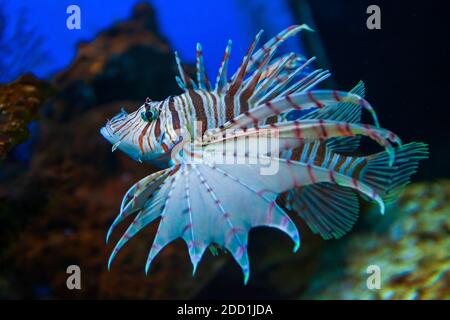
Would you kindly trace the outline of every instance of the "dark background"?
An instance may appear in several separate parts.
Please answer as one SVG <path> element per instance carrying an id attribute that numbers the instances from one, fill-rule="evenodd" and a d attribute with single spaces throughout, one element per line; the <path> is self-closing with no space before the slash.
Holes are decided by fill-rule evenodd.
<path id="1" fill-rule="evenodd" d="M 417 177 L 427 179 L 450 176 L 449 126 L 449 102 L 445 97 L 449 94 L 450 86 L 449 78 L 450 36 L 448 2 L 436 0 L 430 1 L 332 1 L 318 0 L 310 2 L 314 18 L 320 34 L 335 81 L 343 88 L 351 88 L 357 79 L 366 81 L 368 98 L 378 112 L 382 126 L 393 130 L 405 141 L 423 141 L 430 144 L 430 160 L 423 163 Z M 371 4 L 377 4 L 381 7 L 382 30 L 368 30 L 365 25 L 367 15 L 364 10 Z"/>

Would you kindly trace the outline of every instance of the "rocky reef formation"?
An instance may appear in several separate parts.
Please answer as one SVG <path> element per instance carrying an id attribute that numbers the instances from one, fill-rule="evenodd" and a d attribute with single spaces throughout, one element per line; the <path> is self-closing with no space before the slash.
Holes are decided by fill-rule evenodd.
<path id="1" fill-rule="evenodd" d="M 28 125 L 32 120 L 36 120 L 38 116 L 38 111 L 44 101 L 51 95 L 52 91 L 50 85 L 46 82 L 38 80 L 31 75 L 24 75 L 12 83 L 0 85 L 0 160 L 4 160 L 11 149 L 23 142 L 29 137 Z"/>
<path id="2" fill-rule="evenodd" d="M 396 204 L 388 210 L 386 217 L 370 217 L 367 222 L 376 225 L 369 230 L 348 235 L 343 242 L 326 249 L 323 255 L 322 267 L 313 277 L 308 289 L 300 298 L 325 299 L 450 299 L 450 181 L 444 180 L 431 183 L 419 183 L 409 186 Z M 369 265 L 378 265 L 381 271 L 381 289 L 368 290 L 365 282 L 369 276 L 366 271 Z"/>

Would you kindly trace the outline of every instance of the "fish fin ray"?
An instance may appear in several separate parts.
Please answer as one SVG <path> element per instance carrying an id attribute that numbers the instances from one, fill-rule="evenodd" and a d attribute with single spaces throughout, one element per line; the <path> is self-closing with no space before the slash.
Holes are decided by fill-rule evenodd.
<path id="1" fill-rule="evenodd" d="M 135 213 L 140 211 L 144 206 L 149 197 L 158 192 L 158 190 L 163 184 L 170 170 L 162 170 L 146 177 L 142 179 L 132 186 L 128 191 L 124 197 L 122 201 L 120 213 L 118 214 L 116 218 L 111 225 L 107 233 L 106 241 L 107 243 L 116 226 L 129 216 Z"/>
<path id="2" fill-rule="evenodd" d="M 204 63 L 203 56 L 202 47 L 200 43 L 197 43 L 196 50 L 196 61 L 197 77 L 198 87 L 203 90 L 208 90 L 208 92 L 211 88 L 209 80 L 206 73 Z"/>
<path id="3" fill-rule="evenodd" d="M 399 195 L 405 186 L 409 183 L 411 175 L 415 173 L 419 165 L 419 161 L 428 158 L 428 145 L 424 143 L 412 142 L 394 148 L 395 155 L 395 159 L 392 166 L 389 165 L 389 156 L 386 152 L 382 152 L 372 155 L 366 157 L 367 163 L 365 167 L 359 172 L 359 179 L 370 185 L 384 198 L 387 203 L 393 202 Z"/>
<path id="4" fill-rule="evenodd" d="M 354 191 L 346 187 L 342 187 L 329 183 L 324 182 L 290 190 L 292 200 L 291 207 L 308 225 L 314 233 L 319 233 L 324 239 L 339 238 L 351 230 L 358 217 L 359 207 L 359 202 L 357 196 Z"/>

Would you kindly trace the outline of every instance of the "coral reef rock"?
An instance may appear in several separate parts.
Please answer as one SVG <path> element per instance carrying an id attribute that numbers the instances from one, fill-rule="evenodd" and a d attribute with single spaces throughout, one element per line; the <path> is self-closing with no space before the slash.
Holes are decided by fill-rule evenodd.
<path id="1" fill-rule="evenodd" d="M 28 124 L 37 118 L 39 109 L 47 98 L 51 95 L 52 91 L 50 85 L 46 82 L 37 80 L 34 76 L 28 74 L 20 77 L 14 82 L 7 84 L 0 84 L 0 160 L 5 159 L 8 153 L 12 148 L 26 140 L 29 136 Z"/>
<path id="2" fill-rule="evenodd" d="M 366 231 L 348 235 L 345 241 L 327 249 L 328 253 L 324 254 L 324 267 L 318 271 L 305 294 L 300 298 L 319 299 L 450 299 L 450 181 L 441 180 L 433 183 L 419 183 L 408 186 L 398 202 L 391 207 L 372 231 Z M 381 272 L 380 289 L 367 289 L 367 279 L 374 273 L 368 273 L 367 268 L 371 265 L 377 265 Z"/>

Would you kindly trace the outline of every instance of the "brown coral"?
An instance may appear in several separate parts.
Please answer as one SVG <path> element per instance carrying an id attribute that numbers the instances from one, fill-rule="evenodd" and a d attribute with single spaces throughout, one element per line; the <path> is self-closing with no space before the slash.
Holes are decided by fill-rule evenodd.
<path id="1" fill-rule="evenodd" d="M 3 160 L 11 149 L 24 141 L 29 137 L 28 124 L 33 120 L 37 118 L 37 114 L 39 109 L 43 103 L 51 94 L 51 90 L 49 84 L 43 81 L 39 81 L 33 75 L 26 75 L 19 78 L 12 83 L 0 85 L 0 160 Z"/>
<path id="2" fill-rule="evenodd" d="M 420 183 L 409 186 L 396 205 L 388 210 L 387 215 L 384 219 L 388 221 L 387 230 L 378 232 L 372 231 L 348 235 L 344 246 L 345 254 L 344 263 L 337 265 L 327 265 L 328 270 L 321 271 L 319 278 L 327 280 L 313 282 L 308 293 L 301 297 L 328 299 L 450 299 L 450 202 L 450 181 L 438 181 L 433 183 Z M 366 285 L 366 280 L 369 276 L 366 272 L 368 265 L 378 265 L 381 270 L 381 289 L 369 290 Z M 340 270 L 333 275 L 333 269 Z"/>

